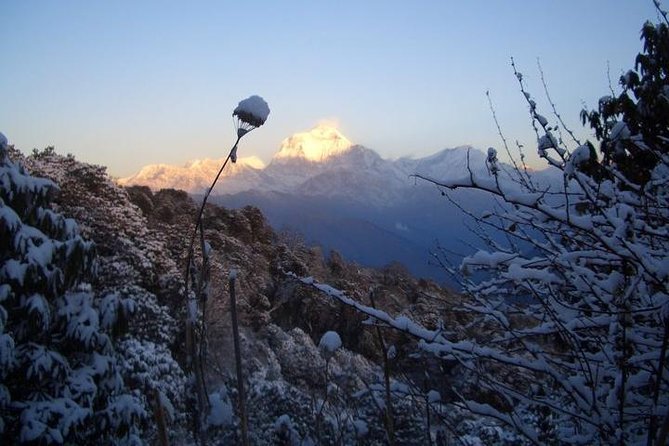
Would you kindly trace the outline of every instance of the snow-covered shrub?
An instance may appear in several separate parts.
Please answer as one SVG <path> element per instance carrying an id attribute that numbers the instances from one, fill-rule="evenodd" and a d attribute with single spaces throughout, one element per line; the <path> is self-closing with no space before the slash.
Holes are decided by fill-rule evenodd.
<path id="1" fill-rule="evenodd" d="M 71 156 L 58 155 L 51 147 L 24 158 L 27 168 L 41 175 L 47 176 L 59 186 L 60 192 L 56 197 L 54 205 L 65 215 L 76 219 L 80 227 L 95 243 L 97 254 L 96 276 L 90 279 L 98 294 L 94 302 L 100 311 L 100 325 L 115 339 L 123 339 L 115 347 L 115 354 L 120 365 L 119 372 L 141 402 L 146 413 L 153 418 L 156 413 L 156 390 L 181 415 L 168 424 L 172 438 L 183 429 L 184 391 L 167 392 L 184 376 L 171 351 L 177 351 L 179 341 L 177 320 L 183 307 L 173 305 L 178 301 L 182 278 L 175 261 L 178 255 L 168 249 L 165 234 L 150 227 L 141 210 L 131 202 L 126 191 L 114 184 L 108 176 L 104 167 L 84 163 Z M 150 440 L 155 434 L 154 423 L 143 423 L 141 436 Z M 144 376 L 137 370 L 151 370 L 150 383 L 137 377 Z M 156 352 L 158 357 L 150 359 L 141 356 Z M 178 395 L 176 402 L 172 395 Z"/>
<path id="2" fill-rule="evenodd" d="M 440 336 L 433 340 L 423 337 L 422 347 L 440 356 L 454 358 L 477 378 L 482 394 L 463 396 L 460 404 L 472 411 L 501 420 L 538 444 L 666 444 L 669 419 L 669 383 L 666 379 L 669 321 L 669 28 L 666 13 L 660 11 L 665 23 L 643 26 L 644 52 L 636 57 L 636 68 L 621 76 L 622 94 L 601 98 L 597 110 L 581 114 L 595 131 L 602 157 L 598 159 L 594 144 L 573 139 L 572 149 L 554 133 L 559 128 L 537 113 L 537 105 L 526 89 L 522 74 L 515 71 L 537 132 L 539 154 L 559 175 L 559 181 L 541 187 L 534 176 L 517 167 L 509 178 L 496 171 L 485 177 L 471 172 L 461 179 L 445 180 L 425 178 L 445 191 L 468 188 L 488 192 L 507 205 L 479 219 L 480 224 L 507 233 L 510 243 L 504 247 L 489 239 L 489 247 L 463 259 L 461 271 L 478 271 L 483 280 L 463 279 L 464 290 L 473 303 L 467 307 L 493 326 L 486 338 L 455 342 Z M 563 135 L 574 135 L 562 128 Z"/>
<path id="3" fill-rule="evenodd" d="M 492 195 L 503 205 L 478 217 L 478 225 L 507 234 L 508 245 L 484 234 L 488 247 L 465 258 L 459 270 L 463 288 L 463 309 L 477 315 L 467 327 L 467 339 L 448 328 L 431 330 L 404 316 L 396 317 L 358 302 L 341 291 L 307 277 L 299 280 L 380 323 L 419 338 L 419 348 L 446 360 L 457 361 L 460 372 L 469 378 L 468 387 L 454 388 L 452 405 L 497 421 L 488 429 L 479 429 L 476 438 L 503 443 L 510 437 L 496 428 L 502 423 L 533 444 L 667 444 L 669 430 L 669 217 L 669 21 L 662 11 L 663 23 L 643 27 L 644 52 L 637 57 L 636 68 L 621 77 L 622 94 L 601 99 L 598 110 L 583 115 L 595 130 L 603 158 L 599 160 L 594 144 L 574 140 L 571 149 L 557 133 L 558 126 L 537 113 L 537 104 L 526 90 L 522 74 L 515 71 L 537 132 L 538 152 L 559 180 L 546 183 L 514 161 L 515 168 L 498 164 L 485 174 L 473 166 L 460 178 L 439 179 L 417 176 L 438 186 L 444 194 L 456 189 L 473 189 Z M 568 129 L 562 128 L 562 135 L 574 135 Z"/>
<path id="4" fill-rule="evenodd" d="M 382 376 L 378 376 L 376 381 L 371 382 L 368 388 L 355 393 L 355 418 L 351 420 L 351 438 L 357 438 L 361 440 L 370 441 L 370 444 L 378 444 L 373 441 L 383 444 L 388 444 L 388 433 L 384 424 L 385 405 L 386 403 Z M 419 445 L 428 444 L 426 424 L 424 417 L 424 409 L 417 400 L 413 398 L 408 386 L 399 382 L 393 381 L 391 400 L 393 408 L 393 436 L 395 444 L 410 445 Z M 364 427 L 364 431 L 360 430 Z"/>
<path id="5" fill-rule="evenodd" d="M 209 395 L 210 410 L 207 419 L 207 425 L 214 427 L 225 427 L 231 425 L 233 422 L 233 409 L 232 404 L 228 397 L 227 392 L 223 389 Z"/>
<path id="6" fill-rule="evenodd" d="M 311 388 L 322 388 L 325 380 L 323 373 L 325 362 L 309 336 L 301 329 L 295 328 L 286 333 L 276 326 L 270 325 L 266 329 L 269 345 L 276 354 L 276 358 L 280 366 L 280 370 L 283 378 L 290 383 Z"/>
<path id="7" fill-rule="evenodd" d="M 121 302 L 128 302 L 132 308 L 123 315 L 127 324 L 126 330 L 132 337 L 168 346 L 175 342 L 178 329 L 177 322 L 166 306 L 160 304 L 156 296 L 143 288 L 135 285 L 120 286 L 107 296 L 110 298 L 115 298 Z"/>
<path id="8" fill-rule="evenodd" d="M 293 422 L 289 415 L 285 414 L 277 418 L 273 426 L 273 435 L 274 433 L 273 444 L 279 446 L 299 446 L 303 443 L 302 439 L 293 424 Z"/>
<path id="9" fill-rule="evenodd" d="M 249 437 L 252 444 L 263 445 L 272 445 L 275 438 L 275 428 L 277 419 L 286 414 L 291 414 L 292 421 L 291 430 L 302 438 L 316 438 L 313 425 L 312 400 L 311 396 L 304 391 L 281 380 L 273 381 L 267 381 L 263 379 L 251 379 L 248 392 L 249 432 Z M 334 438 L 333 433 L 324 427 L 321 433 L 322 438 Z"/>
<path id="10" fill-rule="evenodd" d="M 118 342 L 119 366 L 127 387 L 135 392 L 142 403 L 145 410 L 154 417 L 158 411 L 162 412 L 170 428 L 171 435 L 180 435 L 185 428 L 185 419 L 187 380 L 179 364 L 174 360 L 170 351 L 163 345 L 127 336 Z M 143 430 L 142 435 L 148 440 L 156 435 L 155 423 L 151 422 Z"/>
<path id="11" fill-rule="evenodd" d="M 114 358 L 112 340 L 102 326 L 92 289 L 85 281 L 90 278 L 95 266 L 94 246 L 80 236 L 76 222 L 52 210 L 48 205 L 58 187 L 50 180 L 30 176 L 22 166 L 11 160 L 6 139 L 0 134 L 0 284 L 0 435 L 1 443 L 26 442 L 46 444 L 110 442 L 115 438 L 132 439 L 137 421 L 145 415 L 139 402 L 126 392 Z"/>

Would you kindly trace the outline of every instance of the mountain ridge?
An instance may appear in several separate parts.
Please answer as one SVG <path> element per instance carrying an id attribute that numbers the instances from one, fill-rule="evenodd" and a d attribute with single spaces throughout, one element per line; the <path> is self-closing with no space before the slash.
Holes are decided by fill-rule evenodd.
<path id="1" fill-rule="evenodd" d="M 414 173 L 434 179 L 455 180 L 472 174 L 482 178 L 489 175 L 485 154 L 469 145 L 443 150 L 423 158 L 384 159 L 375 151 L 360 145 L 341 144 L 342 138 L 320 126 L 314 130 L 315 135 L 298 134 L 296 138 L 287 138 L 278 153 L 266 167 L 258 169 L 247 166 L 232 165 L 213 191 L 211 201 L 229 208 L 242 208 L 250 204 L 259 208 L 275 230 L 301 234 L 307 243 L 321 246 L 325 252 L 337 251 L 346 258 L 367 266 L 382 267 L 395 261 L 402 262 L 416 277 L 428 277 L 443 283 L 449 278 L 433 261 L 435 252 L 448 253 L 449 260 L 456 265 L 463 256 L 449 254 L 463 252 L 481 242 L 469 229 L 475 224 L 453 201 L 442 199 L 440 190 L 430 183 L 412 178 Z M 463 203 L 476 212 L 492 209 L 496 204 L 488 197 L 466 189 L 449 192 L 449 199 Z M 220 165 L 215 172 L 193 171 L 206 177 L 196 182 L 186 176 L 178 178 L 172 183 L 158 186 L 186 190 L 192 193 L 202 193 L 209 185 Z M 304 151 L 304 141 L 312 143 L 320 139 L 321 147 L 311 146 L 311 160 Z M 145 181 L 138 184 L 155 189 L 158 184 Z M 337 141 L 323 141 L 322 136 L 327 134 Z M 182 187 L 196 184 L 201 185 L 199 189 Z"/>
<path id="2" fill-rule="evenodd" d="M 145 185 L 156 191 L 162 189 L 170 188 L 183 190 L 191 193 L 203 190 L 210 186 L 211 182 L 218 172 L 225 159 L 211 159 L 207 158 L 189 160 L 182 167 L 164 163 L 145 165 L 134 175 L 116 180 L 121 186 Z M 231 163 L 222 173 L 222 179 L 247 176 L 252 177 L 265 168 L 264 162 L 256 156 L 251 156 L 238 159 L 236 163 Z M 240 184 L 241 188 L 245 187 Z"/>
<path id="3" fill-rule="evenodd" d="M 322 124 L 306 132 L 299 132 L 285 139 L 269 164 L 265 165 L 258 157 L 240 158 L 237 163 L 227 167 L 213 192 L 217 195 L 233 194 L 252 190 L 273 191 L 296 194 L 319 195 L 326 197 L 345 195 L 354 200 L 362 200 L 378 206 L 386 205 L 400 196 L 403 188 L 411 185 L 410 175 L 417 173 L 437 177 L 449 177 L 462 174 L 468 159 L 478 172 L 485 168 L 485 154 L 471 146 L 462 146 L 443 150 L 423 158 L 402 158 L 395 160 L 383 158 L 375 151 L 361 145 L 353 144 L 335 128 Z M 194 194 L 205 192 L 225 159 L 190 160 L 183 166 L 173 166 L 165 164 L 146 165 L 135 175 L 118 180 L 119 184 L 126 186 L 135 185 L 147 186 L 155 191 L 165 188 L 181 189 Z"/>

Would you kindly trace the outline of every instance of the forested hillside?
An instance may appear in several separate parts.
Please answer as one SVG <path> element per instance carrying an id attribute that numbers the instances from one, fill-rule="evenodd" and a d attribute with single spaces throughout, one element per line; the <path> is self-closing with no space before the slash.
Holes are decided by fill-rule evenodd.
<path id="1" fill-rule="evenodd" d="M 388 441 L 384 371 L 384 357 L 392 408 L 392 435 L 397 444 L 425 444 L 430 430 L 445 438 L 455 436 L 452 414 L 441 413 L 441 403 L 448 401 L 452 379 L 459 379 L 457 366 L 415 353 L 411 338 L 371 325 L 363 315 L 294 280 L 286 272 L 313 277 L 348 291 L 354 298 L 398 316 L 403 315 L 436 330 L 447 320 L 466 334 L 466 315 L 453 309 L 462 298 L 428 280 L 416 280 L 398 263 L 377 271 L 349 263 L 334 251 L 327 261 L 320 249 L 305 246 L 298 236 L 274 234 L 257 208 L 231 210 L 209 205 L 205 211 L 206 238 L 212 247 L 210 293 L 197 330 L 203 341 L 206 386 L 209 397 L 208 412 L 200 415 L 205 428 L 196 427 L 195 396 L 185 357 L 184 319 L 188 310 L 182 286 L 188 236 L 197 206 L 185 192 L 166 189 L 153 194 L 147 187 L 122 188 L 113 184 L 103 167 L 83 163 L 48 148 L 26 156 L 8 146 L 13 170 L 25 166 L 35 182 L 54 184 L 50 209 L 77 223 L 82 240 L 88 240 L 91 265 L 85 286 L 95 314 L 90 315 L 110 342 L 107 353 L 128 396 L 132 419 L 119 414 L 132 428 L 115 433 L 125 443 L 159 443 L 161 422 L 165 425 L 169 441 L 174 444 L 193 443 L 200 440 L 226 444 L 239 440 L 227 280 L 231 268 L 239 272 L 237 282 L 251 444 L 290 444 L 383 444 Z M 43 417 L 44 430 L 33 429 L 35 441 L 70 441 L 86 433 L 92 417 L 82 415 L 78 423 L 64 423 L 59 417 Z M 14 390 L 10 387 L 3 413 L 5 439 L 29 438 L 16 436 L 25 426 L 27 416 L 14 401 Z M 343 344 L 333 352 L 319 345 L 322 334 L 336 331 Z M 20 388 L 32 375 L 16 367 L 11 383 Z M 19 323 L 19 313 L 8 312 L 6 328 Z M 480 435 L 499 438 L 498 432 L 479 426 Z M 457 436 L 472 431 L 460 424 Z M 427 366 L 435 373 L 428 377 L 422 372 Z M 48 299 L 44 305 L 53 309 L 56 302 Z M 462 412 L 457 419 L 471 418 Z M 42 395 L 51 402 L 53 394 Z"/>
<path id="2" fill-rule="evenodd" d="M 511 164 L 502 164 L 494 147 L 477 166 L 468 155 L 461 176 L 445 178 L 418 172 L 413 179 L 436 187 L 443 197 L 471 217 L 484 249 L 473 249 L 457 266 L 450 263 L 445 249 L 432 257 L 463 286 L 457 294 L 425 279 L 417 279 L 397 262 L 375 270 L 348 262 L 338 253 L 307 246 L 295 233 L 276 234 L 256 207 L 231 209 L 193 201 L 185 191 L 118 186 L 104 169 L 58 153 L 51 147 L 25 155 L 0 134 L 0 438 L 1 444 L 40 444 L 445 445 L 667 445 L 669 429 L 669 15 L 655 2 L 660 24 L 645 23 L 641 31 L 643 47 L 632 68 L 620 76 L 618 86 L 581 114 L 582 123 L 592 129 L 593 141 L 580 140 L 565 123 L 545 87 L 553 115 L 544 116 L 515 60 L 510 63 L 537 139 L 537 155 L 561 180 L 545 186 L 525 163 L 521 144 L 514 156 L 490 107 Z M 270 110 L 262 98 L 253 95 L 236 107 L 237 141 L 266 120 Z M 500 203 L 484 213 L 471 210 L 452 193 L 462 190 L 480 192 Z M 236 143 L 218 173 L 238 158 Z"/>

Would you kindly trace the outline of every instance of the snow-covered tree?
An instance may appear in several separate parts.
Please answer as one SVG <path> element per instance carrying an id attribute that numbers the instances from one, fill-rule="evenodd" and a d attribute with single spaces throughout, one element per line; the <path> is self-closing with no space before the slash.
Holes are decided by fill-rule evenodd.
<path id="1" fill-rule="evenodd" d="M 635 68 L 621 77 L 622 94 L 601 99 L 598 111 L 583 113 L 583 118 L 593 126 L 603 157 L 599 160 L 594 144 L 580 142 L 555 113 L 555 125 L 542 115 L 514 64 L 514 71 L 527 102 L 538 141 L 538 152 L 558 180 L 545 182 L 514 161 L 515 169 L 498 161 L 496 149 L 488 150 L 486 174 L 477 174 L 474 165 L 462 178 L 448 179 L 421 177 L 448 195 L 451 190 L 472 189 L 495 196 L 500 207 L 476 218 L 480 225 L 507 234 L 508 244 L 488 236 L 488 248 L 465 258 L 457 272 L 462 278 L 465 310 L 477 314 L 463 334 L 445 328 L 432 331 L 405 317 L 396 317 L 364 305 L 340 291 L 306 277 L 301 280 L 378 321 L 420 339 L 419 346 L 441 358 L 455 360 L 471 385 L 454 389 L 452 404 L 511 426 L 532 444 L 629 444 L 666 445 L 669 435 L 669 188 L 669 21 L 662 11 L 663 23 L 643 25 L 644 52 L 637 57 Z"/>
<path id="2" fill-rule="evenodd" d="M 470 176 L 452 181 L 428 180 L 445 189 L 472 188 L 490 193 L 508 205 L 479 221 L 509 234 L 510 245 L 491 244 L 490 249 L 465 258 L 461 268 L 468 272 L 483 271 L 484 281 L 465 280 L 465 291 L 475 302 L 469 307 L 494 327 L 487 339 L 425 345 L 439 354 L 453 357 L 479 378 L 481 385 L 498 403 L 484 404 L 464 397 L 463 405 L 516 426 L 533 442 L 583 444 L 665 444 L 669 417 L 669 386 L 666 354 L 669 330 L 669 165 L 667 132 L 669 128 L 669 32 L 666 22 L 656 25 L 646 23 L 643 28 L 644 52 L 637 57 L 636 68 L 621 77 L 622 94 L 601 98 L 598 111 L 582 114 L 595 130 L 604 159 L 599 161 L 593 145 L 575 140 L 571 151 L 555 131 L 566 129 L 549 124 L 526 89 L 521 72 L 515 72 L 526 99 L 537 135 L 539 155 L 561 173 L 559 182 L 542 186 L 522 169 L 517 169 L 510 180 L 495 168 L 489 177 Z M 523 413 L 535 414 L 535 423 L 523 421 Z M 488 161 L 497 166 L 494 150 Z"/>
<path id="3" fill-rule="evenodd" d="M 94 241 L 96 249 L 96 275 L 89 280 L 98 294 L 94 302 L 99 308 L 102 327 L 111 335 L 115 343 L 114 353 L 126 387 L 135 393 L 149 416 L 154 419 L 161 413 L 169 419 L 169 435 L 175 441 L 182 442 L 185 428 L 186 398 L 184 374 L 176 360 L 174 351 L 178 351 L 179 340 L 177 323 L 182 307 L 174 305 L 181 288 L 181 277 L 176 267 L 178 256 L 168 249 L 167 233 L 151 228 L 141 210 L 131 202 L 127 192 L 112 182 L 103 167 L 78 161 L 71 155 L 64 156 L 57 154 L 51 147 L 23 159 L 27 168 L 35 174 L 44 175 L 56 183 L 60 190 L 53 204 L 64 216 L 75 218 L 82 234 Z M 151 442 L 159 433 L 154 422 L 141 425 L 140 435 L 144 441 Z"/>
<path id="4" fill-rule="evenodd" d="M 116 363 L 112 341 L 104 328 L 114 320 L 103 321 L 95 303 L 95 296 L 88 282 L 95 268 L 95 253 L 93 244 L 80 236 L 76 222 L 54 211 L 49 205 L 58 188 L 51 180 L 30 176 L 22 166 L 10 160 L 7 139 L 0 134 L 0 415 L 0 438 L 3 444 L 23 443 L 32 444 L 95 443 L 141 442 L 135 435 L 135 424 L 146 415 L 138 400 L 126 391 Z"/>

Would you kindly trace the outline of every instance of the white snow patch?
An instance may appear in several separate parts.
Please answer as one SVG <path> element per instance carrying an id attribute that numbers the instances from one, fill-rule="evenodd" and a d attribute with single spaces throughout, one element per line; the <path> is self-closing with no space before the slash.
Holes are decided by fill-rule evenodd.
<path id="1" fill-rule="evenodd" d="M 212 426 L 227 426 L 232 424 L 233 416 L 232 408 L 230 402 L 224 399 L 219 392 L 215 392 L 209 395 L 209 400 L 211 408 L 210 412 L 207 418 L 207 423 Z"/>
<path id="2" fill-rule="evenodd" d="M 610 139 L 614 141 L 621 139 L 630 139 L 631 133 L 627 125 L 624 121 L 618 121 L 612 128 L 610 132 Z"/>
<path id="3" fill-rule="evenodd" d="M 574 173 L 575 168 L 581 165 L 586 162 L 590 159 L 590 150 L 589 146 L 585 145 L 581 145 L 575 150 L 571 154 L 568 160 L 564 170 L 566 174 L 570 175 Z"/>
<path id="4" fill-rule="evenodd" d="M 427 395 L 427 398 L 429 403 L 433 403 L 441 401 L 441 396 L 439 392 L 435 390 L 430 390 Z"/>
<path id="5" fill-rule="evenodd" d="M 159 391 L 158 393 L 158 397 L 160 404 L 165 412 L 169 420 L 172 421 L 175 419 L 176 412 L 174 406 L 170 400 L 163 392 Z"/>
<path id="6" fill-rule="evenodd" d="M 363 420 L 357 419 L 353 421 L 353 423 L 356 433 L 356 437 L 359 438 L 363 437 L 367 435 L 369 431 L 367 423 Z"/>
<path id="7" fill-rule="evenodd" d="M 535 114 L 536 119 L 538 120 L 542 127 L 546 127 L 548 124 L 548 123 L 547 119 L 543 116 L 539 114 Z"/>
<path id="8" fill-rule="evenodd" d="M 239 102 L 232 115 L 238 115 L 242 121 L 249 122 L 245 119 L 251 118 L 249 123 L 259 126 L 265 122 L 270 112 L 267 102 L 261 97 L 257 95 L 253 95 Z"/>
<path id="9" fill-rule="evenodd" d="M 399 231 L 405 232 L 409 232 L 409 230 L 408 226 L 400 222 L 396 222 L 395 225 L 395 229 L 397 229 Z"/>
<path id="10" fill-rule="evenodd" d="M 292 421 L 289 415 L 285 414 L 283 414 L 276 419 L 274 423 L 274 429 L 278 429 L 285 426 L 290 426 L 292 425 Z"/>
<path id="11" fill-rule="evenodd" d="M 321 338 L 318 347 L 326 352 L 333 353 L 342 346 L 342 342 L 340 337 L 337 332 L 333 331 L 327 331 Z"/>

